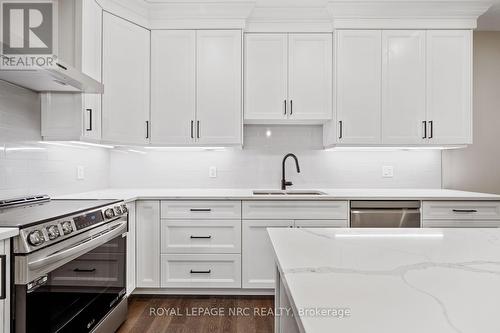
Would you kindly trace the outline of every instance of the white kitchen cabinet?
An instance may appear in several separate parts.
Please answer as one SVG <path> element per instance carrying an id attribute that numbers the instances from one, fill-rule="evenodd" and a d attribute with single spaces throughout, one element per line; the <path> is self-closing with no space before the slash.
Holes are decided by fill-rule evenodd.
<path id="1" fill-rule="evenodd" d="M 426 114 L 425 95 L 426 95 L 425 86 L 426 73 L 425 31 L 413 30 L 389 30 L 382 32 L 382 143 L 387 144 L 420 144 L 424 142 L 424 138 Z"/>
<path id="2" fill-rule="evenodd" d="M 243 219 L 271 219 L 294 220 L 347 220 L 349 213 L 348 201 L 327 201 L 321 200 L 299 201 L 266 200 L 256 201 L 250 200 L 242 202 L 242 215 Z"/>
<path id="3" fill-rule="evenodd" d="M 151 144 L 176 145 L 242 145 L 242 79 L 241 30 L 161 30 L 152 32 L 152 81 Z"/>
<path id="4" fill-rule="evenodd" d="M 268 34 L 250 33 L 245 35 L 246 46 L 245 51 L 245 123 L 276 123 L 280 124 L 295 123 L 322 123 L 332 119 L 332 34 Z"/>
<path id="5" fill-rule="evenodd" d="M 347 228 L 349 227 L 349 223 L 347 219 L 340 219 L 338 220 L 295 220 L 294 223 L 294 227 L 299 228 Z"/>
<path id="6" fill-rule="evenodd" d="M 289 119 L 296 120 L 327 120 L 332 118 L 332 35 L 328 34 L 290 34 L 288 39 L 289 59 L 289 82 L 288 93 L 290 102 Z"/>
<path id="7" fill-rule="evenodd" d="M 194 200 L 196 201 L 188 200 L 185 201 L 181 200 L 161 200 L 161 217 L 164 219 L 231 219 L 241 219 L 241 201 L 229 200 Z"/>
<path id="8" fill-rule="evenodd" d="M 99 141 L 101 137 L 101 94 L 49 93 L 41 93 L 41 105 L 42 121 L 41 132 L 44 140 L 74 140 Z M 63 60 L 101 83 L 102 59 L 102 9 L 95 0 L 81 1 L 65 1 L 64 5 L 68 7 L 65 12 L 72 12 L 74 19 L 61 21 L 61 29 L 67 33 L 72 32 L 64 41 L 64 45 L 60 49 Z"/>
<path id="9" fill-rule="evenodd" d="M 245 99 L 245 121 L 256 120 L 273 120 L 286 118 L 287 99 L 288 53 L 288 38 L 287 34 L 245 34 Z"/>
<path id="10" fill-rule="evenodd" d="M 0 298 L 0 320 L 0 333 L 7 333 L 11 332 L 10 327 L 10 318 L 11 320 L 10 311 L 11 301 L 10 292 L 11 294 L 10 285 L 10 238 L 5 240 L 0 240 Z M 5 269 L 5 271 L 1 270 Z"/>
<path id="11" fill-rule="evenodd" d="M 274 261 L 274 252 L 267 232 L 267 228 L 285 227 L 290 228 L 294 226 L 294 220 L 272 220 L 261 219 L 257 220 L 243 220 L 242 225 L 242 288 L 265 289 L 275 288 L 275 281 L 276 265 Z"/>
<path id="12" fill-rule="evenodd" d="M 196 103 L 196 133 L 197 143 L 204 145 L 242 145 L 242 30 L 198 30 L 197 35 L 197 71 L 196 90 L 197 94 Z"/>
<path id="13" fill-rule="evenodd" d="M 160 287 L 160 201 L 136 201 L 136 283 L 137 287 Z"/>
<path id="14" fill-rule="evenodd" d="M 126 264 L 127 274 L 126 280 L 127 286 L 127 295 L 129 295 L 133 292 L 136 287 L 136 239 L 137 235 L 136 222 L 136 205 L 135 201 L 133 202 L 127 203 L 128 215 L 128 220 L 127 247 L 127 260 Z"/>
<path id="15" fill-rule="evenodd" d="M 381 31 L 373 30 L 337 30 L 336 35 L 336 98 L 337 126 L 337 144 L 381 144 L 381 69 L 382 65 L 381 52 Z"/>
<path id="16" fill-rule="evenodd" d="M 149 30 L 106 12 L 103 15 L 103 81 L 105 88 L 102 101 L 102 140 L 106 142 L 126 144 L 145 144 L 149 142 L 149 116 L 150 48 L 150 34 Z"/>
<path id="17" fill-rule="evenodd" d="M 428 136 L 430 144 L 472 144 L 472 30 L 427 30 L 427 104 Z"/>
<path id="18" fill-rule="evenodd" d="M 196 30 L 153 30 L 151 36 L 151 144 L 160 144 L 186 145 L 194 142 L 194 123 L 196 119 Z"/>

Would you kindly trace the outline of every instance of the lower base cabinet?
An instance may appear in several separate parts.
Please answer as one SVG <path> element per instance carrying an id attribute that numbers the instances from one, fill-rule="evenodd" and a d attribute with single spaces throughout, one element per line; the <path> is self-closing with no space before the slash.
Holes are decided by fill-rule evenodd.
<path id="1" fill-rule="evenodd" d="M 140 288 L 156 288 L 160 287 L 160 201 L 137 201 L 136 204 L 136 267 L 136 286 Z"/>
<path id="2" fill-rule="evenodd" d="M 294 226 L 294 220 L 243 220 L 242 225 L 242 260 L 243 264 L 242 271 L 242 287 L 256 289 L 271 289 L 275 287 L 275 269 L 274 252 L 267 232 L 267 228 L 290 228 Z"/>
<path id="3" fill-rule="evenodd" d="M 127 285 L 126 290 L 127 295 L 129 295 L 133 292 L 136 287 L 136 206 L 135 202 L 127 203 L 128 215 L 128 227 L 127 240 L 126 273 L 126 281 Z"/>
<path id="4" fill-rule="evenodd" d="M 240 254 L 161 254 L 161 288 L 241 288 L 241 258 Z"/>

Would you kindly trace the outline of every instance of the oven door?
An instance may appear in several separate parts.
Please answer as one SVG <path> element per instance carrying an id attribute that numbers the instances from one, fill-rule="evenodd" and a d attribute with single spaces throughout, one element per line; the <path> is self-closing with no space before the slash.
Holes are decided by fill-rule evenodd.
<path id="1" fill-rule="evenodd" d="M 52 253 L 39 253 L 35 252 L 36 256 L 29 255 L 24 259 L 28 275 L 36 278 L 26 283 L 15 285 L 15 324 L 16 332 L 35 332 L 39 333 L 60 332 L 91 332 L 124 297 L 126 290 L 126 219 L 93 229 L 75 244 L 74 240 L 71 246 L 58 245 L 57 251 L 46 249 Z M 47 267 L 51 267 L 49 272 L 44 273 Z"/>

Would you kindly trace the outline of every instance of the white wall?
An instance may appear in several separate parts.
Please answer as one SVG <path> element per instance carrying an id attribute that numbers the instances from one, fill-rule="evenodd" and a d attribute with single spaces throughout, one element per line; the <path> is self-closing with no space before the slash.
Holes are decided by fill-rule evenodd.
<path id="1" fill-rule="evenodd" d="M 110 187 L 216 188 L 278 188 L 280 184 L 282 157 L 289 152 L 296 153 L 303 173 L 297 175 L 292 159 L 287 162 L 287 179 L 293 181 L 296 188 L 364 187 L 369 188 L 381 187 L 392 188 L 441 188 L 441 151 L 345 152 L 322 151 L 322 134 L 320 126 L 291 126 L 287 127 L 273 126 L 245 126 L 245 150 L 205 151 L 157 151 L 145 150 L 141 153 L 124 150 L 111 152 L 110 171 Z M 394 165 L 394 178 L 382 178 L 382 165 Z M 218 173 L 217 178 L 208 178 L 209 166 L 216 166 Z M 273 133 L 269 138 L 265 135 L 268 129 Z"/>
<path id="2" fill-rule="evenodd" d="M 500 150 L 499 146 L 500 140 L 500 32 L 475 32 L 474 37 L 474 130 L 473 145 L 461 150 L 443 152 L 443 185 L 448 188 L 495 193 L 500 193 Z"/>
<path id="3" fill-rule="evenodd" d="M 21 195 L 42 193 L 51 195 L 92 190 L 108 186 L 109 162 L 109 154 L 106 150 L 99 148 L 63 146 L 57 146 L 38 143 L 40 139 L 40 102 L 38 94 L 0 81 L 0 198 L 7 198 Z M 76 180 L 76 169 L 78 165 L 85 166 L 85 180 Z"/>

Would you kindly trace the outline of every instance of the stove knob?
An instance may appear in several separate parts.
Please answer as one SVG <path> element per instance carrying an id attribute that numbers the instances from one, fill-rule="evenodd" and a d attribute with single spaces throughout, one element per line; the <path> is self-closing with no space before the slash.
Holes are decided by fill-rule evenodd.
<path id="1" fill-rule="evenodd" d="M 122 211 L 123 213 L 127 213 L 128 211 L 128 207 L 127 209 L 126 205 L 122 205 L 121 208 L 122 206 Z"/>
<path id="2" fill-rule="evenodd" d="M 105 210 L 104 214 L 106 218 L 111 218 L 115 216 L 113 215 L 115 215 L 113 210 L 114 209 L 110 208 Z"/>
<path id="3" fill-rule="evenodd" d="M 115 206 L 114 208 L 116 212 L 118 215 L 122 214 L 122 210 L 120 206 Z"/>
<path id="4" fill-rule="evenodd" d="M 28 243 L 34 246 L 38 246 L 44 243 L 44 238 L 43 234 L 40 230 L 36 230 L 28 234 Z"/>
<path id="5" fill-rule="evenodd" d="M 73 232 L 73 228 L 71 222 L 67 221 L 66 221 L 62 223 L 62 228 L 64 235 L 71 234 L 69 233 Z"/>
<path id="6" fill-rule="evenodd" d="M 49 237 L 49 240 L 53 240 L 59 237 L 60 236 L 60 232 L 57 225 L 52 225 L 47 228 L 47 232 Z"/>

